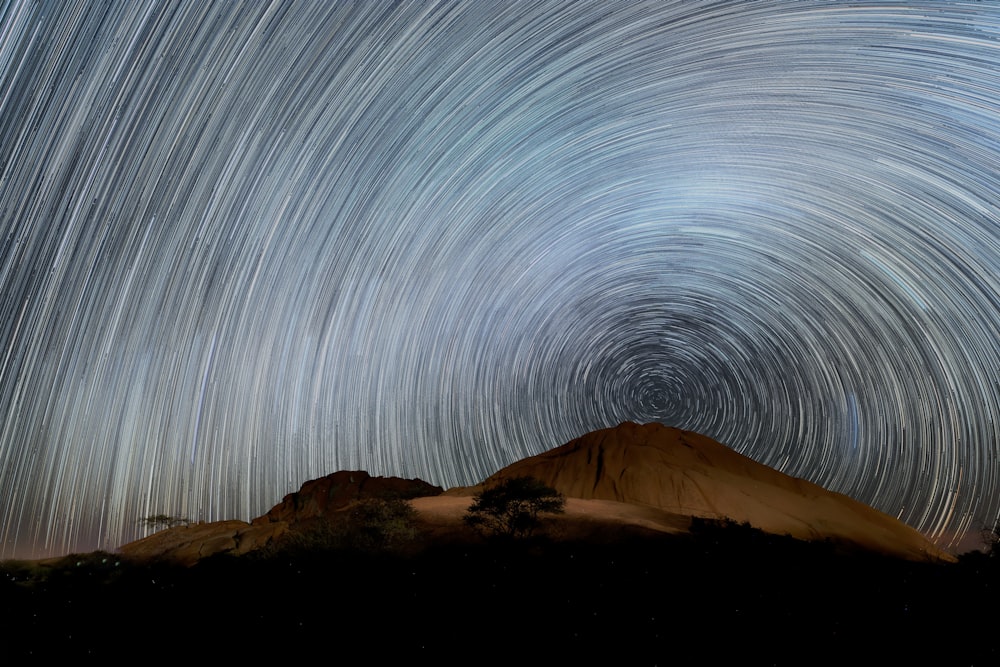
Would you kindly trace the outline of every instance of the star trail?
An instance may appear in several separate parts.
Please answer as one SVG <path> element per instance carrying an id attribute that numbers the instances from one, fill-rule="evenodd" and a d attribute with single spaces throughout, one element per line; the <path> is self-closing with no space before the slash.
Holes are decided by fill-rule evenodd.
<path id="1" fill-rule="evenodd" d="M 990 2 L 679 1 L 675 2 L 87 2 L 67 0 L 0 4 L 0 557 L 34 557 L 116 546 L 144 535 L 140 518 L 161 512 L 205 521 L 258 516 L 309 479 L 344 469 L 419 478 L 445 487 L 475 483 L 504 465 L 622 421 L 659 422 L 706 434 L 767 465 L 857 498 L 914 526 L 944 547 L 994 521 L 1000 510 L 997 422 L 1000 408 L 1000 4 Z"/>

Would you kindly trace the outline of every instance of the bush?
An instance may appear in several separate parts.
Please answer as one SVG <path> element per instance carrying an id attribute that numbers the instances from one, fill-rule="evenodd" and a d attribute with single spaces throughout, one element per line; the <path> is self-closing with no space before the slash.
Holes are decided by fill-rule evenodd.
<path id="1" fill-rule="evenodd" d="M 464 522 L 488 536 L 514 539 L 530 536 L 540 523 L 539 514 L 546 513 L 558 514 L 564 511 L 565 499 L 561 493 L 532 477 L 517 477 L 506 479 L 477 493 L 464 518 Z"/>
<path id="2" fill-rule="evenodd" d="M 348 525 L 347 543 L 351 547 L 364 550 L 380 550 L 397 546 L 401 543 L 412 540 L 416 535 L 416 529 L 413 524 L 416 514 L 412 506 L 402 498 L 376 498 L 363 499 L 351 510 Z"/>
<path id="3" fill-rule="evenodd" d="M 994 558 L 1000 555 L 1000 518 L 993 525 L 985 526 L 980 532 L 984 552 L 989 556 Z"/>
<path id="4" fill-rule="evenodd" d="M 415 538 L 418 533 L 414 524 L 416 512 L 405 499 L 398 497 L 368 497 L 358 501 L 347 510 L 334 512 L 310 522 L 303 528 L 295 527 L 284 534 L 276 543 L 259 555 L 266 557 L 274 556 L 282 553 L 302 557 L 330 552 L 367 552 L 390 551 Z"/>

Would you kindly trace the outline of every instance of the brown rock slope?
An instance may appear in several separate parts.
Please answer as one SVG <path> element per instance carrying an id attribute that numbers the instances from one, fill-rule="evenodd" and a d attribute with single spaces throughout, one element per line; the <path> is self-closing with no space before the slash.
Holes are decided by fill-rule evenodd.
<path id="1" fill-rule="evenodd" d="M 203 558 L 221 553 L 241 555 L 265 546 L 285 532 L 288 526 L 285 522 L 256 525 L 237 520 L 214 521 L 174 527 L 157 532 L 145 538 L 124 545 L 118 549 L 124 558 L 134 561 L 160 560 L 186 566 L 193 565 Z"/>
<path id="2" fill-rule="evenodd" d="M 852 544 L 864 549 L 911 560 L 955 560 L 952 556 L 936 548 L 922 534 L 898 520 L 853 499 L 762 465 L 707 437 L 655 423 L 640 425 L 628 422 L 612 428 L 592 432 L 544 453 L 518 461 L 489 477 L 480 486 L 448 490 L 447 495 L 472 495 L 482 486 L 508 477 L 533 476 L 571 498 L 608 500 L 658 508 L 671 513 L 744 522 L 771 533 L 807 540 L 831 540 Z"/>
<path id="3" fill-rule="evenodd" d="M 266 514 L 249 522 L 231 520 L 193 524 L 166 529 L 120 547 L 119 551 L 123 556 L 132 560 L 161 560 L 188 566 L 215 554 L 241 555 L 268 545 L 285 533 L 289 528 L 339 510 L 362 498 L 394 496 L 408 498 L 442 493 L 442 489 L 419 480 L 411 480 L 394 477 L 373 477 L 363 471 L 339 471 L 318 479 L 308 481 L 302 485 L 299 491 L 288 494 Z"/>

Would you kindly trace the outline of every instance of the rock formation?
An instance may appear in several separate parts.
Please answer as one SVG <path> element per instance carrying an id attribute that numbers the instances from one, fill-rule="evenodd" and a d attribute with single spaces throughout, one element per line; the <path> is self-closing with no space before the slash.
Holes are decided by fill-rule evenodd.
<path id="1" fill-rule="evenodd" d="M 705 436 L 655 423 L 642 425 L 626 422 L 616 427 L 592 432 L 547 452 L 515 462 L 473 487 L 448 490 L 447 495 L 472 495 L 481 487 L 508 477 L 533 476 L 571 498 L 608 500 L 656 508 L 675 514 L 747 522 L 763 531 L 808 540 L 830 540 L 855 545 L 864 549 L 913 560 L 954 558 L 934 546 L 922 534 L 900 521 L 851 498 L 769 468 Z"/>
<path id="2" fill-rule="evenodd" d="M 440 494 L 442 489 L 419 480 L 411 480 L 394 477 L 373 477 L 362 471 L 340 471 L 304 483 L 298 492 L 291 493 L 264 515 L 249 522 L 234 520 L 200 523 L 166 529 L 120 547 L 119 552 L 125 557 L 132 560 L 157 559 L 183 565 L 191 565 L 206 557 L 217 554 L 241 555 L 268 545 L 301 522 L 307 522 L 344 508 L 362 498 L 391 496 L 407 498 Z"/>
<path id="3" fill-rule="evenodd" d="M 288 494 L 264 516 L 254 519 L 253 523 L 274 522 L 293 523 L 321 516 L 328 512 L 343 508 L 351 503 L 366 497 L 388 497 L 410 498 L 439 495 L 443 489 L 418 479 L 405 479 L 397 477 L 373 477 L 363 471 L 339 471 L 321 478 L 305 482 L 298 492 Z"/>
<path id="4" fill-rule="evenodd" d="M 239 555 L 267 545 L 291 528 L 302 527 L 324 515 L 344 509 L 362 498 L 392 496 L 412 499 L 426 537 L 441 540 L 461 539 L 462 516 L 472 496 L 486 485 L 511 476 L 533 476 L 567 496 L 567 513 L 561 517 L 563 535 L 595 535 L 595 531 L 612 534 L 614 526 L 672 533 L 683 532 L 693 517 L 730 520 L 749 524 L 767 532 L 808 540 L 825 540 L 911 560 L 956 560 L 903 522 L 848 497 L 764 466 L 705 436 L 654 423 L 642 425 L 626 422 L 616 427 L 592 432 L 541 454 L 511 464 L 475 486 L 443 490 L 424 481 L 372 476 L 362 471 L 341 471 L 307 482 L 253 522 L 226 521 L 171 528 L 119 548 L 124 557 L 158 558 L 189 565 L 217 552 Z"/>

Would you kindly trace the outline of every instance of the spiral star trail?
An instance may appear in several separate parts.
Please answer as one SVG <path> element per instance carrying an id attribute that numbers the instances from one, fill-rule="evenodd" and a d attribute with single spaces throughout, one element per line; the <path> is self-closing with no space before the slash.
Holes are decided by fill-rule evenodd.
<path id="1" fill-rule="evenodd" d="M 65 2 L 0 2 L 0 557 L 34 557 L 116 546 L 144 535 L 138 519 L 158 512 L 207 520 L 257 517 L 306 480 L 347 468 L 422 479 L 445 487 L 472 484 L 506 464 L 622 421 L 658 422 L 703 433 L 765 464 L 856 498 L 911 524 L 944 546 L 998 517 L 1000 260 L 1000 4 L 989 2 L 466 2 Z"/>

